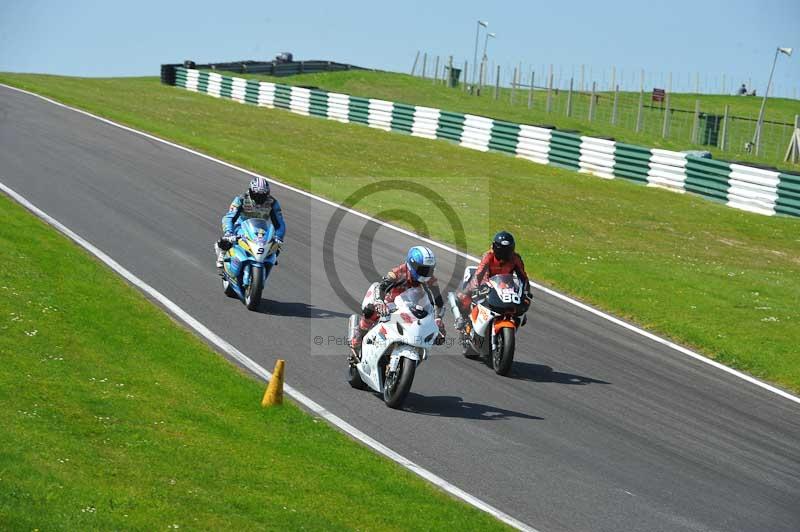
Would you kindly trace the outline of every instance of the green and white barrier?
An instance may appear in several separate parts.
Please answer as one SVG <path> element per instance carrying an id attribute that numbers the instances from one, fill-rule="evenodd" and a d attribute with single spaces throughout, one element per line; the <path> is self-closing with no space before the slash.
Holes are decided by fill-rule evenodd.
<path id="1" fill-rule="evenodd" d="M 548 164 L 549 161 L 548 156 L 550 149 L 551 130 L 534 126 L 526 125 L 520 125 L 520 130 L 518 134 L 518 142 L 515 151 L 517 157 L 524 158 L 540 164 Z"/>
<path id="2" fill-rule="evenodd" d="M 436 139 L 437 130 L 441 114 L 439 109 L 424 107 L 415 107 L 413 114 L 412 122 L 411 135 L 424 138 L 432 139 Z"/>
<path id="3" fill-rule="evenodd" d="M 686 179 L 685 165 L 686 167 L 686 155 L 682 153 L 658 149 L 652 149 L 650 159 L 648 163 L 649 169 L 647 175 L 648 186 L 660 187 L 679 192 L 685 192 L 684 184 Z"/>
<path id="4" fill-rule="evenodd" d="M 581 137 L 579 164 L 580 172 L 592 174 L 596 176 L 608 179 L 613 179 L 615 145 L 614 141 L 589 137 Z"/>
<path id="5" fill-rule="evenodd" d="M 695 157 L 684 153 L 636 146 L 605 139 L 583 136 L 570 132 L 502 121 L 469 114 L 456 113 L 433 108 L 373 99 L 229 76 L 178 67 L 175 71 L 176 85 L 189 90 L 260 106 L 285 109 L 298 114 L 321 117 L 345 123 L 356 123 L 382 130 L 400 132 L 427 139 L 446 139 L 468 148 L 480 151 L 498 151 L 541 164 L 550 164 L 607 179 L 622 178 L 643 184 L 682 193 L 687 192 L 700 195 L 738 209 L 766 215 L 782 214 L 800 217 L 800 177 L 738 164 Z"/>

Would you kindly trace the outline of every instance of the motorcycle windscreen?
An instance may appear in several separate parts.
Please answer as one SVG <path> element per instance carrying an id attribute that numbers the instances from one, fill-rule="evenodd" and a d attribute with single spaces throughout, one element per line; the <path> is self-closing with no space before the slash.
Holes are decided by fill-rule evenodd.
<path id="1" fill-rule="evenodd" d="M 521 296 L 520 283 L 514 274 L 500 274 L 494 276 L 489 279 L 489 284 L 493 289 L 487 300 L 488 306 L 496 310 L 514 310 L 517 306 L 521 304 Z"/>
<path id="2" fill-rule="evenodd" d="M 499 274 L 498 275 L 492 276 L 489 281 L 493 288 L 499 292 L 510 289 L 515 291 L 518 290 L 519 282 L 514 274 Z"/>
<path id="3" fill-rule="evenodd" d="M 400 308 L 412 311 L 414 315 L 421 314 L 427 315 L 434 311 L 430 296 L 421 286 L 410 288 L 399 295 L 395 298 L 394 303 Z M 422 316 L 416 316 L 419 318 Z"/>
<path id="4" fill-rule="evenodd" d="M 259 242 L 267 242 L 272 239 L 274 232 L 274 228 L 271 221 L 260 218 L 251 218 L 246 220 L 242 224 L 242 232 L 247 239 Z"/>

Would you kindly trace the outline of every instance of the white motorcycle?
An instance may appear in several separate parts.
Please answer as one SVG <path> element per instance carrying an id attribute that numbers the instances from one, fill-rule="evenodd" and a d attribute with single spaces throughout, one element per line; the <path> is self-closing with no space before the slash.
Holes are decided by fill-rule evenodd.
<path id="1" fill-rule="evenodd" d="M 382 395 L 387 406 L 394 408 L 401 407 L 411 387 L 417 366 L 428 358 L 429 352 L 439 336 L 439 329 L 435 321 L 435 313 L 432 294 L 426 286 L 421 285 L 405 291 L 388 304 L 389 313 L 381 318 L 364 336 L 359 356 L 349 362 L 348 382 L 353 388 L 362 389 L 368 387 Z M 374 303 L 379 284 L 373 282 L 363 301 L 362 309 Z M 352 314 L 348 323 L 348 341 L 357 334 L 360 315 Z"/>

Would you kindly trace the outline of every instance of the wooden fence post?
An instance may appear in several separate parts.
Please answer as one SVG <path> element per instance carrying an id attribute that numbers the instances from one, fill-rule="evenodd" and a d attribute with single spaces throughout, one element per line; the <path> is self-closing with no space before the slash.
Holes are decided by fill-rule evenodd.
<path id="1" fill-rule="evenodd" d="M 670 101 L 672 86 L 672 74 L 670 73 L 668 85 L 668 90 L 666 91 L 665 102 L 664 118 L 662 130 L 662 137 L 666 139 L 669 135 L 670 121 Z"/>
<path id="2" fill-rule="evenodd" d="M 619 84 L 616 84 L 614 90 L 615 90 L 611 118 L 611 124 L 616 126 L 617 118 L 618 105 L 619 89 Z"/>
<path id="3" fill-rule="evenodd" d="M 494 91 L 494 100 L 498 99 L 499 95 L 500 77 L 501 67 L 498 63 L 496 70 L 496 81 Z"/>
<path id="4" fill-rule="evenodd" d="M 420 52 L 419 50 L 416 54 L 416 55 L 411 71 L 411 76 L 414 76 L 418 62 L 420 56 Z"/>
<path id="5" fill-rule="evenodd" d="M 511 85 L 510 100 L 511 105 L 515 104 L 514 103 L 516 86 L 517 82 L 517 78 L 518 72 L 517 67 L 515 67 L 513 72 Z"/>
<path id="6" fill-rule="evenodd" d="M 729 104 L 725 104 L 722 127 L 722 132 L 720 136 L 719 142 L 719 146 L 720 150 L 725 151 L 727 146 L 728 120 L 729 122 Z"/>
<path id="7" fill-rule="evenodd" d="M 641 73 L 640 88 L 640 92 L 638 106 L 636 124 L 635 130 L 638 134 L 642 129 L 643 110 L 644 92 L 644 70 L 642 69 Z"/>
<path id="8" fill-rule="evenodd" d="M 569 87 L 567 98 L 566 109 L 566 116 L 571 117 L 572 115 L 572 108 L 573 92 L 574 78 L 571 77 Z"/>
<path id="9" fill-rule="evenodd" d="M 532 106 L 533 97 L 534 83 L 534 78 L 535 72 L 531 69 L 530 81 L 528 99 L 528 108 L 529 110 Z"/>

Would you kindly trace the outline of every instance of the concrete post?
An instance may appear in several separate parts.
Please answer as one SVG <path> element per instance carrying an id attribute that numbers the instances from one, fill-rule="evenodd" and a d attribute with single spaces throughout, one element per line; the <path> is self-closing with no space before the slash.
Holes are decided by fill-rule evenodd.
<path id="1" fill-rule="evenodd" d="M 619 85 L 616 83 L 614 91 L 614 97 L 611 118 L 611 124 L 616 126 L 617 118 L 618 105 L 619 91 Z"/>
<path id="2" fill-rule="evenodd" d="M 592 87 L 590 97 L 590 101 L 588 117 L 589 122 L 593 121 L 594 115 L 595 102 L 596 92 L 596 82 L 592 81 Z"/>
<path id="3" fill-rule="evenodd" d="M 416 55 L 411 71 L 411 76 L 414 76 L 418 62 L 420 56 L 420 52 L 419 50 L 416 54 Z"/>

